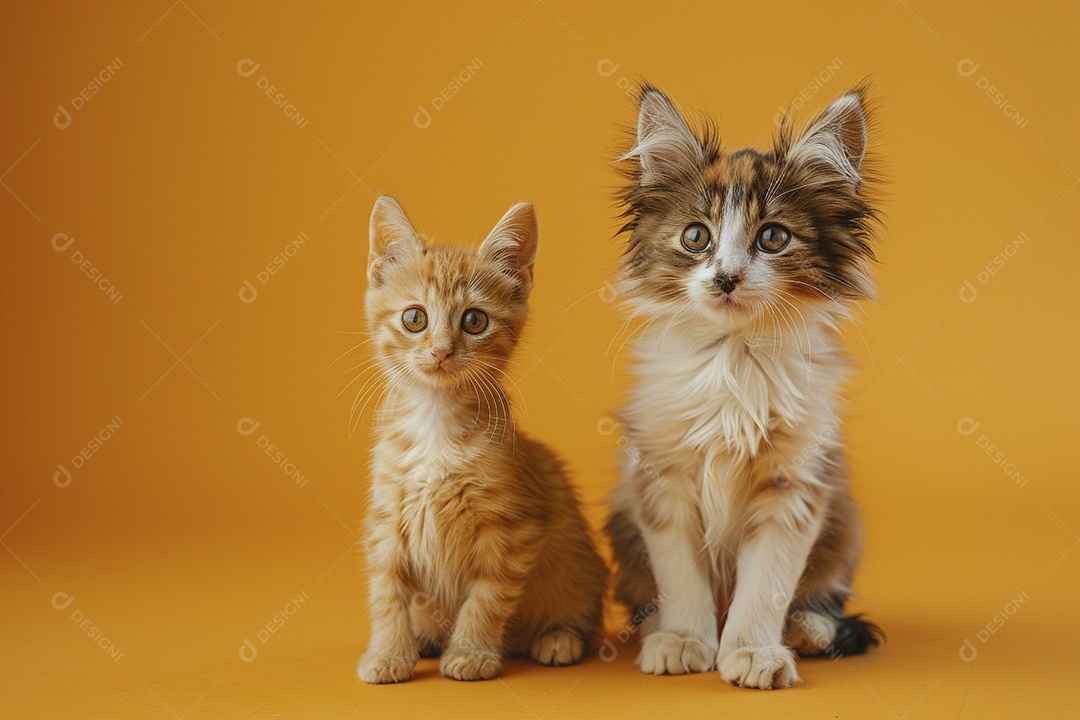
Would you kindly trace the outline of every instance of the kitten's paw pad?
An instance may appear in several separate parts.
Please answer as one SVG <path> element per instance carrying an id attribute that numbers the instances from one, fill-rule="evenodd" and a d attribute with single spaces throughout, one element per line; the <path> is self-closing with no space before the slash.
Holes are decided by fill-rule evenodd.
<path id="1" fill-rule="evenodd" d="M 718 657 L 717 665 L 722 679 L 730 684 L 743 687 L 762 689 L 785 688 L 802 682 L 796 670 L 794 655 L 791 649 L 783 646 L 772 646 L 756 648 L 738 648 Z"/>
<path id="2" fill-rule="evenodd" d="M 643 672 L 656 675 L 669 674 L 681 674 L 707 672 L 713 668 L 716 650 L 697 638 L 686 637 L 666 632 L 654 632 L 644 638 L 640 652 L 635 663 Z"/>
<path id="3" fill-rule="evenodd" d="M 532 641 L 530 652 L 531 658 L 542 664 L 554 666 L 563 666 L 575 663 L 581 659 L 584 653 L 584 643 L 579 633 L 566 629 L 556 628 L 542 634 Z"/>
<path id="4" fill-rule="evenodd" d="M 360 659 L 357 666 L 357 675 L 362 681 L 372 684 L 380 684 L 404 682 L 411 679 L 417 658 L 392 655 L 374 655 L 366 652 Z"/>
<path id="5" fill-rule="evenodd" d="M 471 651 L 469 652 L 445 652 L 440 661 L 440 671 L 443 676 L 457 680 L 467 681 L 484 680 L 494 678 L 501 668 L 502 658 L 499 654 L 488 651 Z"/>

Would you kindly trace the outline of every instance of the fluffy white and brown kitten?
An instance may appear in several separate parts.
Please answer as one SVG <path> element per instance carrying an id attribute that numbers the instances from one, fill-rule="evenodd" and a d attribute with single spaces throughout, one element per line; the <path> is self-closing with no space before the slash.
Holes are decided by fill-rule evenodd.
<path id="1" fill-rule="evenodd" d="M 660 608 L 643 622 L 638 667 L 652 674 L 702 672 L 716 667 L 724 681 L 745 687 L 776 688 L 799 683 L 794 654 L 860 654 L 880 641 L 877 627 L 843 612 L 862 544 L 857 511 L 848 490 L 843 443 L 838 421 L 846 365 L 837 328 L 858 300 L 872 296 L 870 239 L 876 216 L 869 200 L 866 149 L 867 112 L 862 89 L 843 95 L 800 132 L 785 122 L 771 151 L 722 151 L 714 131 L 696 133 L 669 99 L 656 88 L 643 87 L 635 142 L 626 156 L 628 185 L 623 196 L 630 235 L 619 285 L 632 313 L 648 321 L 634 346 L 635 383 L 621 414 L 629 440 L 608 526 L 618 565 L 617 595 L 640 617 Z"/>
<path id="2" fill-rule="evenodd" d="M 500 382 L 527 317 L 538 229 L 532 205 L 519 203 L 509 210 L 478 249 L 423 244 L 396 201 L 384 196 L 377 200 L 371 217 L 366 310 L 375 353 L 388 388 L 388 399 L 378 414 L 366 542 L 369 569 L 371 637 L 356 673 L 367 683 L 408 681 L 420 656 L 439 656 L 442 675 L 459 680 L 486 680 L 497 675 L 505 654 L 527 653 L 542 664 L 563 665 L 578 661 L 599 630 L 607 570 L 595 550 L 576 497 L 557 458 L 548 448 L 516 431 L 506 391 Z"/>

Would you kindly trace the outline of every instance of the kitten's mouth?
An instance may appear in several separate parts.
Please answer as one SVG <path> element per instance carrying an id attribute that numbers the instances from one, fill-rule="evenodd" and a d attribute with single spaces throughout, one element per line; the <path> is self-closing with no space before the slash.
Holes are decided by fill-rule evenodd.
<path id="1" fill-rule="evenodd" d="M 716 305 L 722 309 L 731 310 L 744 310 L 747 306 L 745 302 L 738 300 L 728 294 L 717 296 L 716 301 Z"/>
<path id="2" fill-rule="evenodd" d="M 447 362 L 435 363 L 421 367 L 420 369 L 423 374 L 430 379 L 438 383 L 444 383 L 452 379 L 456 374 L 453 369 Z"/>

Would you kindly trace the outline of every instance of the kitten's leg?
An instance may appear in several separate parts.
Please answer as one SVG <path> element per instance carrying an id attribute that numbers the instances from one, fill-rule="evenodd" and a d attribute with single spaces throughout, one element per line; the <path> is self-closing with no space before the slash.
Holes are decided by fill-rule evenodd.
<path id="1" fill-rule="evenodd" d="M 861 525 L 857 509 L 842 476 L 838 476 L 834 483 L 825 524 L 813 548 L 798 586 L 798 594 L 791 606 L 784 638 L 786 644 L 804 656 L 826 655 L 835 658 L 845 655 L 860 654 L 879 644 L 883 638 L 880 628 L 857 615 L 848 615 L 844 609 L 862 546 Z M 838 459 L 830 464 L 835 471 L 844 467 L 841 452 L 837 448 L 834 453 Z"/>
<path id="2" fill-rule="evenodd" d="M 644 491 L 635 517 L 648 553 L 657 590 L 658 612 L 648 623 L 636 663 L 643 672 L 660 675 L 705 672 L 712 669 L 716 655 L 718 630 L 711 574 L 695 498 L 682 496 L 681 487 L 669 482 Z"/>
<path id="3" fill-rule="evenodd" d="M 558 666 L 570 665 L 579 661 L 584 654 L 585 642 L 582 634 L 579 630 L 569 627 L 558 626 L 549 629 L 540 634 L 531 642 L 530 655 L 535 661 L 545 665 Z"/>
<path id="4" fill-rule="evenodd" d="M 657 591 L 647 551 L 638 526 L 633 519 L 634 514 L 631 508 L 614 506 L 605 529 L 610 540 L 616 566 L 614 582 L 614 595 L 618 601 L 628 606 L 634 618 L 650 618 L 653 613 L 644 610 L 656 606 Z"/>
<path id="5" fill-rule="evenodd" d="M 371 636 L 368 648 L 358 662 L 357 676 L 367 683 L 391 683 L 409 680 L 419 657 L 418 643 L 412 629 L 409 612 L 411 592 L 405 580 L 404 548 L 395 526 L 389 527 L 377 528 L 369 542 L 369 566 L 371 570 L 369 583 Z"/>
<path id="6" fill-rule="evenodd" d="M 828 653 L 836 637 L 837 631 L 837 620 L 813 606 L 791 607 L 783 637 L 784 644 L 794 649 L 799 656 L 811 657 Z"/>
<path id="7" fill-rule="evenodd" d="M 450 640 L 441 657 L 440 670 L 444 676 L 458 680 L 484 680 L 493 678 L 501 668 L 503 649 L 503 636 L 508 620 L 512 615 L 519 599 L 523 580 L 509 582 L 504 578 L 485 577 L 474 580 L 470 590 L 458 614 Z"/>
<path id="8" fill-rule="evenodd" d="M 577 506 L 570 487 L 565 483 L 565 508 L 548 530 L 544 551 L 538 557 L 525 589 L 519 611 L 527 620 L 542 613 L 542 624 L 531 625 L 541 630 L 532 639 L 528 653 L 535 661 L 545 665 L 564 666 L 578 662 L 598 636 L 602 622 L 604 594 L 607 588 L 608 568 L 596 551 L 585 519 Z"/>
<path id="9" fill-rule="evenodd" d="M 832 596 L 801 600 L 799 605 L 792 607 L 785 632 L 785 644 L 794 648 L 800 655 L 808 657 L 825 655 L 835 659 L 847 655 L 865 654 L 869 649 L 880 645 L 884 638 L 884 633 L 877 625 L 864 619 L 859 615 L 849 615 L 844 610 L 845 595 L 838 594 Z"/>
<path id="10" fill-rule="evenodd" d="M 737 555 L 736 585 L 721 643 L 717 663 L 722 679 L 735 685 L 765 689 L 789 686 L 801 682 L 796 670 L 793 651 L 784 645 L 782 636 L 789 606 L 811 549 L 820 530 L 824 508 L 823 490 L 789 484 L 763 489 L 751 510 L 748 534 L 741 542 Z"/>
<path id="11" fill-rule="evenodd" d="M 603 596 L 606 589 L 607 568 L 586 537 L 574 547 L 564 547 L 556 554 L 550 545 L 545 557 L 539 560 L 522 597 L 522 609 L 526 618 L 531 617 L 538 607 L 550 614 L 542 628 L 532 639 L 529 649 L 530 658 L 542 664 L 556 666 L 570 665 L 582 659 L 586 649 L 597 637 L 602 621 Z M 546 589 L 537 588 L 538 583 L 547 585 Z M 583 518 L 580 532 L 585 533 Z"/>

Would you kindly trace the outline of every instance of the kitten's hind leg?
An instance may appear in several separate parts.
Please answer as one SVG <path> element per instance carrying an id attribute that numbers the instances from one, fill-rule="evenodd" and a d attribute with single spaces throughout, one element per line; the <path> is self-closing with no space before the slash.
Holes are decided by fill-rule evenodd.
<path id="1" fill-rule="evenodd" d="M 546 630 L 533 639 L 529 653 L 533 660 L 544 665 L 557 666 L 563 666 L 573 664 L 581 660 L 584 653 L 585 641 L 580 631 L 569 627 L 557 626 Z"/>
<path id="2" fill-rule="evenodd" d="M 811 657 L 826 654 L 827 649 L 831 646 L 836 635 L 836 625 L 834 620 L 825 614 L 809 608 L 793 608 L 789 615 L 784 634 L 784 644 L 795 649 L 798 654 L 803 657 Z"/>
<path id="3" fill-rule="evenodd" d="M 789 613 L 784 637 L 785 643 L 804 656 L 826 655 L 835 658 L 845 655 L 861 654 L 880 644 L 884 637 L 880 628 L 856 615 L 846 614 L 844 607 L 851 592 L 849 588 L 854 575 L 862 543 L 857 509 L 845 485 L 841 484 L 834 490 L 824 526 L 814 546 L 798 586 L 799 590 Z"/>
<path id="4" fill-rule="evenodd" d="M 648 552 L 638 527 L 629 509 L 613 509 L 605 528 L 611 543 L 616 567 L 614 589 L 615 598 L 630 609 L 631 615 L 641 632 L 646 633 L 654 629 L 648 621 L 654 614 L 657 603 L 657 589 L 650 564 Z"/>
<path id="5" fill-rule="evenodd" d="M 504 631 L 508 620 L 518 602 L 523 585 L 522 579 L 505 577 L 475 579 L 465 601 L 459 611 L 448 643 L 440 658 L 440 671 L 445 677 L 465 681 L 487 680 L 495 677 L 501 669 Z M 512 566 L 516 558 L 507 558 L 506 565 Z"/>
<path id="6" fill-rule="evenodd" d="M 833 595 L 828 597 L 810 601 L 803 601 L 790 612 L 784 637 L 786 645 L 793 647 L 803 657 L 824 656 L 835 658 L 847 655 L 865 654 L 870 648 L 880 645 L 885 636 L 877 625 L 863 619 L 861 615 L 849 615 L 844 612 L 844 595 Z"/>

